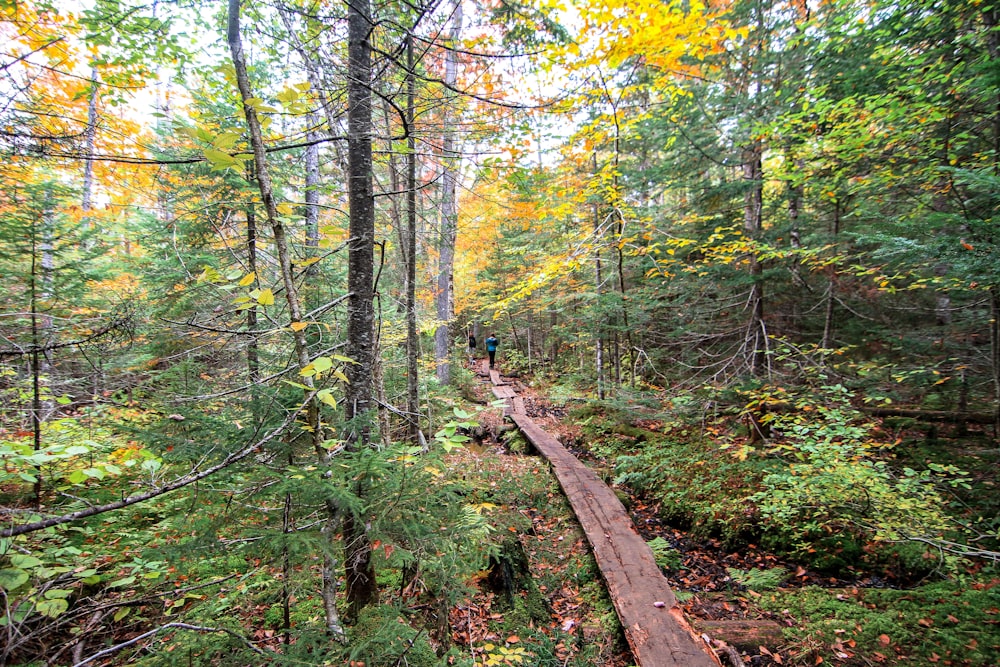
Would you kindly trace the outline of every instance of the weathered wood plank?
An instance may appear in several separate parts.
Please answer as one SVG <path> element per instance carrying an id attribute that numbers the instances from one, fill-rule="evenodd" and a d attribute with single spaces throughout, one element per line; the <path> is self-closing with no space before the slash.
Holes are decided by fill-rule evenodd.
<path id="1" fill-rule="evenodd" d="M 513 414 L 511 418 L 534 445 L 549 461 L 589 541 L 637 663 L 643 667 L 713 667 L 722 664 L 695 634 L 686 621 L 666 581 L 655 562 L 651 549 L 637 533 L 624 507 L 610 488 L 552 437 L 525 415 Z"/>
<path id="2" fill-rule="evenodd" d="M 771 620 L 732 620 L 706 621 L 698 620 L 693 623 L 697 630 L 704 632 L 714 639 L 719 639 L 740 649 L 753 650 L 760 646 L 775 648 L 784 643 L 783 630 L 782 626 Z"/>
<path id="3" fill-rule="evenodd" d="M 517 394 L 514 388 L 507 385 L 502 385 L 500 386 L 493 386 L 492 389 L 494 395 L 498 398 L 514 398 Z"/>

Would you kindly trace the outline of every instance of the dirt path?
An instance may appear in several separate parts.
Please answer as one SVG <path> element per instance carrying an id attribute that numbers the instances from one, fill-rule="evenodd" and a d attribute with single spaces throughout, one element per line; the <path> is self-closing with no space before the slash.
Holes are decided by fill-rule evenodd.
<path id="1" fill-rule="evenodd" d="M 505 383 L 496 370 L 489 372 L 494 395 L 506 401 L 505 412 L 549 462 L 587 537 L 603 576 L 636 662 L 642 667 L 669 667 L 673 666 L 710 667 L 722 664 L 715 655 L 694 632 L 686 621 L 665 578 L 656 564 L 651 550 L 635 529 L 624 507 L 611 489 L 592 471 L 574 457 L 553 437 L 543 430 L 525 414 L 523 401 L 512 386 Z"/>

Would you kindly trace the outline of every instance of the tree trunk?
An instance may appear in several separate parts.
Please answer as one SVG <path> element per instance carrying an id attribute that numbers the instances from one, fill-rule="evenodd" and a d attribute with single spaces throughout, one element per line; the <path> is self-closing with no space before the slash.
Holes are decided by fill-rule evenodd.
<path id="1" fill-rule="evenodd" d="M 247 364 L 250 381 L 254 383 L 259 379 L 259 353 L 257 337 L 255 333 L 258 322 L 257 307 L 254 303 L 247 311 L 247 329 L 249 337 L 247 348 Z M 255 211 L 252 204 L 248 204 L 246 211 L 247 239 L 247 272 L 254 274 L 257 282 L 257 232 Z"/>
<path id="2" fill-rule="evenodd" d="M 595 287 L 596 303 L 601 304 L 603 278 L 602 273 L 602 260 L 600 247 L 601 237 L 601 225 L 599 205 L 595 201 L 593 208 L 595 243 Z M 598 400 L 605 400 L 604 371 L 603 329 L 600 319 L 597 320 L 595 340 L 596 344 L 595 355 L 595 364 Z M 593 166 L 595 179 L 597 174 L 597 160 L 596 153 L 593 153 Z"/>
<path id="3" fill-rule="evenodd" d="M 990 288 L 991 317 L 990 323 L 991 357 L 992 380 L 994 392 L 994 439 L 1000 439 L 1000 289 L 994 286 Z"/>
<path id="4" fill-rule="evenodd" d="M 348 268 L 348 356 L 354 361 L 345 369 L 349 380 L 345 392 L 345 442 L 352 451 L 368 447 L 371 441 L 373 364 L 375 355 L 374 342 L 373 274 L 374 266 L 374 221 L 375 215 L 372 176 L 372 157 L 371 34 L 371 8 L 369 0 L 357 0 L 348 4 L 348 157 L 350 228 Z M 355 618 L 362 608 L 376 600 L 377 592 L 370 542 L 364 520 L 347 511 L 344 522 L 345 560 L 349 617 Z M 365 495 L 364 480 L 359 480 L 355 492 L 360 498 Z"/>
<path id="5" fill-rule="evenodd" d="M 306 247 L 314 249 L 319 247 L 319 210 L 320 195 L 319 191 L 320 181 L 319 150 L 319 144 L 310 144 L 305 151 L 305 225 Z M 311 129 L 316 127 L 319 121 L 315 114 L 309 114 L 307 121 Z M 306 135 L 308 141 L 312 142 L 318 139 L 318 133 L 312 129 Z M 315 264 L 310 264 L 306 270 L 306 275 L 315 275 L 317 268 Z"/>
<path id="6" fill-rule="evenodd" d="M 833 273 L 830 278 L 827 290 L 823 332 L 820 344 L 821 349 L 826 350 L 831 349 L 833 326 L 835 310 L 835 298 L 837 279 L 836 273 Z M 840 199 L 835 199 L 834 204 L 833 218 L 830 229 L 835 241 L 839 235 L 841 223 L 841 204 Z M 821 353 L 825 358 L 825 352 Z"/>
<path id="7" fill-rule="evenodd" d="M 31 265 L 29 282 L 30 300 L 30 313 L 32 344 L 33 349 L 30 361 L 31 365 L 32 387 L 31 423 L 33 440 L 33 451 L 37 453 L 41 450 L 41 413 L 42 409 L 41 398 L 41 386 L 40 349 L 42 345 L 39 323 L 38 310 L 38 245 L 36 239 L 37 233 L 33 227 L 31 237 Z M 34 471 L 35 479 L 33 486 L 34 502 L 36 507 L 41 508 L 42 476 L 41 469 L 37 466 Z"/>
<path id="8" fill-rule="evenodd" d="M 992 371 L 994 390 L 994 439 L 1000 439 L 1000 286 L 994 285 L 990 288 L 991 313 L 990 326 Z M 987 47 L 991 60 L 994 64 L 1000 56 L 1000 32 L 998 28 L 1000 12 L 995 5 L 984 10 L 984 23 L 988 30 Z M 992 119 L 993 139 L 993 176 L 1000 175 L 1000 93 L 995 97 Z"/>
<path id="9" fill-rule="evenodd" d="M 454 316 L 453 285 L 454 254 L 457 230 L 457 173 L 459 168 L 452 114 L 446 111 L 444 115 L 444 131 L 442 145 L 442 186 L 436 307 L 439 324 L 435 332 L 436 376 L 441 383 L 450 382 L 450 323 Z M 447 87 L 453 90 L 457 80 L 457 43 L 461 33 L 463 16 L 461 0 L 454 0 L 451 30 L 449 36 L 449 47 L 446 57 L 444 81 Z"/>
<path id="10" fill-rule="evenodd" d="M 260 122 L 253 106 L 245 102 L 254 98 L 250 87 L 240 34 L 240 0 L 229 0 L 227 34 L 239 92 L 244 103 L 243 110 L 250 136 L 257 182 L 268 221 L 272 231 L 287 304 L 292 322 L 302 322 L 303 318 L 301 304 L 294 278 L 285 230 L 279 217 L 273 191 Z M 319 404 L 314 395 L 313 377 L 302 377 L 301 381 L 305 384 L 306 418 L 315 451 L 321 462 L 326 462 L 327 454 L 321 443 L 325 440 L 319 410 Z M 292 333 L 297 363 L 300 370 L 310 363 L 307 341 L 304 330 L 292 328 Z M 335 607 L 327 606 L 327 629 L 336 636 L 343 637 L 344 633 Z M 332 594 L 325 586 L 335 585 L 335 579 L 324 578 L 324 599 Z M 328 522 L 335 518 L 335 508 L 328 503 Z"/>
<path id="11" fill-rule="evenodd" d="M 91 89 L 88 102 L 88 109 L 87 124 L 84 136 L 85 142 L 85 154 L 81 204 L 82 218 L 82 225 L 87 232 L 91 231 L 93 226 L 90 217 L 90 212 L 92 208 L 93 184 L 94 179 L 93 172 L 97 122 L 98 72 L 96 67 L 91 68 Z M 89 248 L 93 245 L 92 239 L 87 239 L 85 246 Z"/>
<path id="12" fill-rule="evenodd" d="M 766 369 L 767 357 L 767 334 L 764 319 L 764 300 L 762 279 L 763 267 L 757 255 L 754 251 L 749 258 L 750 264 L 751 290 L 747 304 L 749 319 L 747 327 L 746 348 L 749 359 L 751 376 L 761 376 Z M 762 177 L 761 148 L 759 140 L 744 149 L 743 162 L 743 178 L 746 183 L 746 192 L 744 198 L 744 230 L 749 240 L 753 241 L 758 238 L 762 227 L 762 213 L 763 181 Z"/>
<path id="13" fill-rule="evenodd" d="M 416 270 L 417 204 L 415 116 L 416 85 L 415 78 L 415 64 L 412 34 L 407 34 L 407 155 L 406 159 L 407 219 L 405 246 L 406 292 L 405 299 L 407 330 L 406 352 L 407 356 L 407 404 L 408 438 L 415 446 L 419 441 L 419 386 L 418 367 L 419 345 L 415 291 Z"/>

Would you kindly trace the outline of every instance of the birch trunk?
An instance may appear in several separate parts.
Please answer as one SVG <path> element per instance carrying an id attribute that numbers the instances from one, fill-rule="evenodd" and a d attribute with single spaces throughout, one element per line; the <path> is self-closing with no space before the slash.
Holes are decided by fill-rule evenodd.
<path id="1" fill-rule="evenodd" d="M 444 131 L 442 143 L 442 187 L 436 305 L 438 324 L 435 335 L 436 376 L 441 383 L 450 382 L 450 323 L 453 318 L 453 276 L 454 254 L 457 230 L 457 180 L 458 160 L 452 114 L 446 111 L 444 115 Z M 449 89 L 454 89 L 457 79 L 458 54 L 456 50 L 462 27 L 463 16 L 461 0 L 454 0 L 451 29 L 449 35 L 449 47 L 446 57 L 444 82 Z"/>

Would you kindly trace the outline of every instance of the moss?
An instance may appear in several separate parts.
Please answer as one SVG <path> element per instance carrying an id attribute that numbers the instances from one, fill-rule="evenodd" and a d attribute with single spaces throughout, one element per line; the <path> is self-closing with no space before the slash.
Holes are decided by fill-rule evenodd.
<path id="1" fill-rule="evenodd" d="M 429 643 L 426 633 L 411 627 L 394 607 L 383 605 L 367 608 L 362 611 L 356 624 L 350 631 L 349 659 L 363 661 L 367 667 L 387 667 L 404 664 L 414 667 L 429 667 L 440 665 L 441 661 Z"/>
<path id="2" fill-rule="evenodd" d="M 545 598 L 531 574 L 527 557 L 518 538 L 512 535 L 505 539 L 499 555 L 491 559 L 491 567 L 487 581 L 497 595 L 494 606 L 504 616 L 503 625 L 505 629 L 513 631 L 537 623 L 547 623 L 551 615 Z"/>
<path id="3" fill-rule="evenodd" d="M 969 584 L 951 581 L 933 583 L 913 590 L 874 589 L 834 590 L 809 588 L 764 594 L 759 601 L 763 607 L 793 618 L 797 626 L 784 631 L 795 647 L 806 647 L 814 655 L 827 656 L 839 645 L 837 650 L 851 654 L 862 661 L 854 664 L 869 664 L 865 660 L 875 660 L 888 664 L 958 664 L 975 667 L 992 667 L 1000 663 L 1000 587 L 996 587 L 997 579 Z"/>

